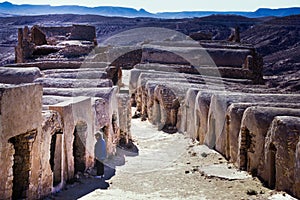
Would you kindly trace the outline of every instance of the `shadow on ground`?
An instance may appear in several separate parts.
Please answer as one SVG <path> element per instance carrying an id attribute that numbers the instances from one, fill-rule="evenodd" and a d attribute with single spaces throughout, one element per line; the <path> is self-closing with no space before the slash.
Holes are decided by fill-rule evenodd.
<path id="1" fill-rule="evenodd" d="M 66 200 L 77 199 L 82 197 L 98 189 L 102 189 L 104 190 L 110 188 L 110 180 L 115 174 L 117 166 L 121 166 L 125 164 L 125 157 L 128 156 L 133 157 L 139 155 L 139 150 L 135 144 L 130 142 L 126 145 L 121 145 L 117 147 L 117 151 L 115 156 L 106 160 L 105 165 L 104 173 L 105 177 L 101 179 L 93 176 L 95 173 L 95 169 L 91 170 L 87 173 L 75 175 L 78 178 L 74 179 L 73 184 L 67 184 L 65 188 L 62 190 L 45 198 L 47 200 Z"/>

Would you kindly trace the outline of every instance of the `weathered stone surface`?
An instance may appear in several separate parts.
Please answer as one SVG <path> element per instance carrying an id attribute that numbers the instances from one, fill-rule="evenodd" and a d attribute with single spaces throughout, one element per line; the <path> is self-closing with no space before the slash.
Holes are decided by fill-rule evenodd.
<path id="1" fill-rule="evenodd" d="M 199 91 L 196 97 L 195 106 L 195 118 L 197 119 L 195 123 L 197 134 L 197 136 L 199 139 L 200 144 L 204 144 L 205 139 L 207 130 L 209 107 L 210 107 L 211 99 L 212 95 L 217 92 L 215 91 Z"/>
<path id="2" fill-rule="evenodd" d="M 225 117 L 226 111 L 228 107 L 231 103 L 242 102 L 270 102 L 270 101 L 274 102 L 275 100 L 278 102 L 295 102 L 295 103 L 299 102 L 300 95 L 276 94 L 265 94 L 243 93 L 227 93 L 223 94 L 219 93 L 212 96 L 211 101 L 209 112 L 208 119 L 207 133 L 205 139 L 205 143 L 210 147 L 215 147 L 217 151 L 221 152 L 221 153 L 225 154 L 226 145 L 226 136 L 221 135 L 224 127 Z"/>
<path id="3" fill-rule="evenodd" d="M 241 67 L 244 63 L 247 55 L 251 54 L 251 51 L 244 49 L 225 49 L 220 48 L 216 49 L 209 48 L 197 47 L 181 47 L 154 45 L 146 45 L 143 49 L 143 53 L 142 62 L 147 63 L 147 62 L 154 63 L 177 64 L 182 64 L 198 66 L 226 66 L 231 67 L 229 66 Z"/>
<path id="4" fill-rule="evenodd" d="M 5 180 L 1 179 L 0 194 L 4 199 L 39 199 L 51 193 L 61 190 L 68 181 L 73 181 L 77 172 L 83 173 L 94 166 L 94 146 L 95 142 L 94 133 L 104 126 L 104 135 L 107 145 L 108 156 L 115 156 L 117 144 L 126 144 L 132 141 L 130 133 L 131 107 L 128 95 L 123 94 L 117 95 L 119 88 L 111 85 L 121 85 L 122 73 L 120 66 L 120 59 L 117 67 L 105 62 L 92 62 L 93 54 L 84 61 L 86 55 L 96 46 L 95 27 L 78 25 L 78 26 L 58 28 L 43 28 L 33 27 L 31 34 L 28 28 L 19 29 L 18 44 L 16 48 L 16 61 L 21 63 L 9 65 L 4 68 L 3 77 L 0 82 L 16 84 L 31 82 L 37 83 L 34 88 L 26 88 L 32 85 L 22 85 L 20 91 L 17 86 L 0 84 L 0 158 L 5 161 L 0 166 L 4 165 L 3 169 L 0 169 L 0 173 L 5 175 Z M 111 58 L 119 50 L 115 49 L 110 54 Z M 13 69 L 13 72 L 7 73 L 8 69 Z M 9 109 L 8 103 L 14 104 Z M 19 117 L 21 111 L 22 119 Z M 44 73 L 39 72 L 44 69 Z"/>
<path id="5" fill-rule="evenodd" d="M 91 26 L 81 25 L 74 25 L 71 27 L 40 27 L 35 25 L 31 28 L 30 35 L 27 25 L 24 29 L 20 28 L 18 31 L 18 44 L 15 49 L 15 59 L 16 63 L 31 62 L 37 59 L 42 60 L 59 60 L 72 59 L 83 60 L 83 56 L 85 56 L 90 53 L 93 48 L 97 45 L 95 27 Z M 48 34 L 48 39 L 44 32 L 44 30 Z M 66 37 L 67 34 L 70 37 Z M 71 40 L 77 40 L 74 42 Z"/>
<path id="6" fill-rule="evenodd" d="M 198 41 L 205 40 L 211 40 L 212 38 L 212 34 L 208 33 L 198 32 L 194 33 L 192 33 L 188 36 L 190 37 L 194 40 Z"/>
<path id="7" fill-rule="evenodd" d="M 118 88 L 115 87 L 111 87 L 113 88 L 44 88 L 43 90 L 43 94 L 46 95 L 53 95 L 58 96 L 73 97 L 83 96 L 94 97 L 100 97 L 105 99 L 109 99 L 112 93 Z"/>
<path id="8" fill-rule="evenodd" d="M 295 190 L 295 196 L 299 198 L 300 198 L 300 190 L 299 192 L 300 184 L 300 142 L 298 142 L 298 144 L 296 148 L 296 156 L 295 160 L 296 158 L 295 165 L 295 182 L 294 186 Z M 299 139 L 300 141 L 300 138 Z"/>
<path id="9" fill-rule="evenodd" d="M 36 80 L 44 86 L 43 93 L 44 120 L 40 122 L 39 127 L 43 132 L 28 130 L 0 143 L 0 158 L 8 160 L 3 171 L 9 176 L 0 188 L 0 193 L 6 198 L 43 198 L 35 195 L 37 190 L 40 196 L 49 193 L 49 188 L 54 186 L 53 191 L 62 188 L 68 180 L 72 179 L 77 172 L 83 172 L 94 164 L 94 133 L 104 126 L 104 137 L 107 143 L 107 151 L 109 156 L 115 155 L 117 146 L 126 144 L 131 140 L 130 129 L 131 108 L 129 96 L 120 92 L 118 87 L 112 87 L 112 83 L 121 87 L 122 67 L 131 68 L 136 64 L 130 78 L 130 96 L 137 105 L 137 110 L 141 112 L 143 121 L 147 119 L 165 132 L 173 133 L 179 130 L 193 139 L 198 139 L 226 155 L 230 155 L 231 149 L 233 149 L 232 157 L 237 157 L 248 170 L 263 177 L 263 168 L 270 163 L 265 157 L 264 148 L 269 143 L 264 143 L 269 124 L 278 114 L 299 115 L 300 111 L 285 108 L 287 107 L 298 108 L 299 95 L 259 94 L 277 92 L 264 86 L 251 84 L 262 83 L 262 60 L 253 47 L 236 43 L 209 41 L 194 42 L 185 41 L 145 42 L 133 47 L 115 47 L 111 46 L 95 48 L 95 27 L 76 25 L 71 27 L 55 28 L 41 28 L 35 43 L 27 28 L 19 29 L 18 42 L 16 49 L 16 62 L 27 62 L 10 66 L 17 67 L 37 67 L 44 71 L 44 77 Z M 276 146 L 276 141 L 285 141 L 284 132 L 280 128 L 291 126 L 273 122 L 275 128 L 269 130 L 271 144 L 275 145 L 281 158 L 277 163 L 284 164 L 284 153 L 295 157 L 286 162 L 287 166 L 279 166 L 278 177 L 289 178 L 281 184 L 293 189 L 288 191 L 298 193 L 299 182 L 297 169 L 299 154 L 295 144 L 300 140 L 296 136 L 281 146 Z M 284 108 L 268 108 L 260 107 L 254 108 L 249 106 L 279 106 L 279 104 L 265 103 L 279 101 Z M 19 156 L 26 161 L 23 170 L 13 156 Z M 17 162 L 19 172 L 27 171 L 16 177 L 12 169 Z M 44 158 L 33 158 L 37 149 L 44 154 Z M 38 171 L 31 176 L 27 172 L 31 165 Z M 20 189 L 27 186 L 29 182 L 30 194 Z M 239 103 L 233 108 L 229 107 L 232 103 L 247 102 L 243 104 Z M 94 51 L 85 60 L 85 56 L 92 50 Z M 281 103 L 293 101 L 293 105 Z M 13 86 L 2 85 L 3 88 L 9 88 Z M 285 117 L 276 117 L 280 119 L 285 122 Z M 0 134 L 4 131 L 1 123 Z M 13 189 L 13 185 L 17 186 L 18 190 Z M 32 157 L 34 164 L 29 163 Z M 293 131 L 286 133 L 291 136 Z M 295 170 L 291 173 L 294 163 Z M 292 143 L 292 150 L 285 150 L 290 148 Z M 228 173 L 228 169 L 221 169 Z M 30 185 L 33 177 L 34 183 Z M 248 113 L 252 109 L 256 111 Z"/>
<path id="10" fill-rule="evenodd" d="M 197 88 L 191 88 L 187 91 L 184 102 L 184 107 L 182 110 L 182 121 L 180 125 L 179 131 L 183 133 L 186 131 L 187 135 L 193 138 L 193 134 L 197 131 L 193 129 L 196 127 L 191 124 L 195 122 L 195 117 L 194 113 L 195 109 L 195 102 L 199 89 Z M 195 136 L 194 138 L 196 138 Z"/>
<path id="11" fill-rule="evenodd" d="M 85 71 L 81 70 L 81 71 L 68 72 L 56 73 L 45 75 L 46 78 L 60 78 L 67 79 L 65 78 L 76 79 L 104 79 L 108 78 L 106 72 L 98 70 L 93 70 Z"/>
<path id="12" fill-rule="evenodd" d="M 146 105 L 144 102 L 143 106 L 147 105 L 147 108 L 144 108 L 143 111 L 147 110 L 147 116 L 149 112 L 150 113 L 148 117 L 150 121 L 156 124 L 166 125 L 166 122 L 173 122 L 166 126 L 179 128 L 182 123 L 182 119 L 183 120 L 187 119 L 182 115 L 182 107 L 186 92 L 190 88 L 197 87 L 205 89 L 213 88 L 213 86 L 209 86 L 205 85 L 197 84 L 174 82 L 168 80 L 163 84 L 158 80 L 156 81 L 148 81 L 146 85 L 150 86 L 144 90 L 148 92 L 148 94 L 142 97 L 142 99 L 147 98 L 143 102 L 147 101 Z M 167 93 L 173 94 L 168 96 Z"/>
<path id="13" fill-rule="evenodd" d="M 151 98 L 152 94 L 147 95 L 147 91 L 149 88 L 145 90 L 145 86 L 147 82 L 153 80 L 155 77 L 155 81 L 160 82 L 165 82 L 167 81 L 169 85 L 181 83 L 182 88 L 185 84 L 187 90 L 193 84 L 198 84 L 196 87 L 213 89 L 222 90 L 222 88 L 230 88 L 231 90 L 239 88 L 238 82 L 243 82 L 243 80 L 237 80 L 235 81 L 228 79 L 223 80 L 216 78 L 201 76 L 190 75 L 178 73 L 173 73 L 173 76 L 171 77 L 166 73 L 154 72 L 146 71 L 132 70 L 130 80 L 130 92 L 132 97 L 132 101 L 136 103 L 137 109 L 139 111 L 141 111 L 143 116 L 147 116 L 146 109 L 147 103 L 147 97 Z M 245 86 L 244 89 L 250 90 L 249 86 Z"/>
<path id="14" fill-rule="evenodd" d="M 97 131 L 101 129 L 99 128 L 105 127 L 104 134 L 105 132 L 104 137 L 107 143 L 107 150 L 108 156 L 112 156 L 115 155 L 118 142 L 120 138 L 120 121 L 119 106 L 121 106 L 118 102 L 117 92 L 117 88 L 112 89 L 112 90 L 95 98 L 93 98 L 92 104 L 94 109 L 95 127 L 95 131 Z"/>
<path id="15" fill-rule="evenodd" d="M 61 69 L 65 70 L 66 69 L 71 69 L 90 68 L 106 68 L 108 65 L 108 63 L 102 62 L 91 62 L 73 61 L 45 61 L 41 62 L 34 62 L 24 63 L 10 64 L 5 66 L 8 67 L 18 67 L 22 68 L 23 67 L 37 67 L 41 70 Z"/>
<path id="16" fill-rule="evenodd" d="M 42 45 L 47 44 L 46 35 L 42 32 L 38 26 L 33 26 L 31 30 L 31 42 L 32 42 L 36 45 Z"/>
<path id="17" fill-rule="evenodd" d="M 264 154 L 265 138 L 267 134 L 268 129 L 274 117 L 279 116 L 285 115 L 292 116 L 300 116 L 300 110 L 298 109 L 281 108 L 263 107 L 250 107 L 245 110 L 242 120 L 239 136 L 238 166 L 242 169 L 245 169 L 255 175 L 258 173 L 260 177 L 260 168 L 263 167 Z"/>
<path id="18" fill-rule="evenodd" d="M 0 67 L 0 83 L 12 84 L 31 83 L 36 79 L 43 76 L 39 68 L 34 67 L 26 68 L 16 68 Z"/>
<path id="19" fill-rule="evenodd" d="M 53 111 L 43 111 L 42 135 L 41 152 L 39 153 L 43 156 L 41 162 L 41 168 L 43 173 L 41 175 L 41 180 L 42 194 L 46 195 L 52 192 L 53 183 L 58 184 L 58 188 L 61 189 L 63 185 L 63 179 L 60 178 L 63 173 L 62 160 L 63 152 L 61 143 L 58 142 L 59 138 L 63 133 L 63 123 L 61 117 L 57 112 Z"/>
<path id="20" fill-rule="evenodd" d="M 83 171 L 89 167 L 93 167 L 94 161 L 94 154 L 93 156 L 94 145 L 96 141 L 93 132 L 93 118 L 91 102 L 91 98 L 85 97 L 77 97 L 69 101 L 65 101 L 61 103 L 55 105 L 49 106 L 49 110 L 53 110 L 58 112 L 62 118 L 63 122 L 63 146 L 66 147 L 65 152 L 62 159 L 64 163 L 63 165 L 64 167 L 63 172 L 64 170 L 63 179 L 65 181 L 70 180 L 74 177 L 74 173 L 79 169 L 76 169 L 76 159 L 73 155 L 79 147 L 83 150 L 81 159 L 83 163 Z M 79 145 L 77 146 L 73 143 L 76 138 L 82 146 Z M 82 125 L 86 126 L 83 131 L 79 130 Z"/>
<path id="21" fill-rule="evenodd" d="M 119 119 L 120 132 L 120 136 L 119 141 L 118 139 L 120 145 L 127 145 L 132 138 L 131 133 L 131 116 L 132 116 L 130 99 L 128 94 L 119 94 L 117 95 L 118 99 L 118 103 Z"/>
<path id="22" fill-rule="evenodd" d="M 87 88 L 106 87 L 112 87 L 112 81 L 109 79 L 74 79 L 54 78 L 39 78 L 34 81 L 35 83 L 39 83 L 45 87 L 64 88 Z"/>
<path id="23" fill-rule="evenodd" d="M 113 63 L 111 65 L 119 67 L 123 69 L 131 69 L 137 64 L 141 62 L 142 53 L 142 49 L 128 49 L 125 54 L 119 56 L 115 55 L 113 55 L 114 60 L 112 60 L 112 58 L 108 59 Z M 118 50 L 120 49 L 115 49 L 115 51 Z M 108 56 L 110 57 L 112 57 L 113 56 Z M 123 51 L 122 49 L 121 52 Z"/>
<path id="24" fill-rule="evenodd" d="M 120 67 L 110 66 L 108 66 L 105 71 L 106 71 L 107 75 L 108 78 L 111 79 L 114 85 L 118 85 L 121 86 L 122 82 L 122 71 Z"/>
<path id="25" fill-rule="evenodd" d="M 40 46 L 35 46 L 33 49 L 32 55 L 36 56 L 47 55 L 51 53 L 55 53 L 61 50 L 62 49 L 64 48 L 59 46 L 46 45 L 42 45 Z"/>
<path id="26" fill-rule="evenodd" d="M 96 38 L 96 30 L 94 26 L 82 25 L 73 25 L 71 29 L 71 33 L 69 39 L 72 40 L 81 40 L 92 41 L 94 42 Z"/>
<path id="27" fill-rule="evenodd" d="M 169 83 L 170 87 L 172 87 L 172 84 L 176 85 L 181 82 L 182 87 L 184 84 L 187 88 L 193 84 L 204 84 L 206 83 L 202 80 L 188 80 L 184 77 L 179 77 L 181 76 L 175 77 L 170 77 L 170 76 L 166 74 L 158 75 L 160 74 L 150 73 L 144 73 L 144 72 L 140 74 L 137 84 L 137 87 L 135 97 L 136 102 L 137 110 L 142 112 L 142 114 L 145 114 L 146 110 L 147 100 L 147 91 L 145 90 L 145 86 L 147 82 L 147 81 L 155 79 L 158 83 L 161 82 Z"/>
<path id="28" fill-rule="evenodd" d="M 65 101 L 71 100 L 73 97 L 58 96 L 52 95 L 43 95 L 42 100 L 43 105 L 54 105 L 62 102 Z"/>
<path id="29" fill-rule="evenodd" d="M 0 92 L 0 112 L 1 116 L 0 121 L 0 139 L 1 143 L 0 148 L 0 157 L 1 155 L 0 170 L 2 175 L 0 187 L 1 195 L 6 198 L 16 197 L 18 195 L 24 196 L 29 199 L 35 199 L 39 198 L 43 195 L 40 191 L 41 187 L 39 179 L 42 173 L 41 168 L 41 163 L 42 156 L 40 153 L 41 149 L 40 148 L 42 129 L 41 131 L 42 117 L 42 88 L 40 85 L 32 84 L 24 84 L 26 85 L 14 86 L 9 86 L 1 85 Z M 14 156 L 21 156 L 22 160 L 14 159 Z M 13 174 L 13 165 L 18 172 Z M 20 117 L 21 112 L 24 117 Z M 13 186 L 15 183 L 15 188 L 13 191 Z M 23 186 L 27 187 L 24 190 Z"/>
<path id="30" fill-rule="evenodd" d="M 93 50 L 94 46 L 89 45 L 85 45 L 79 44 L 81 45 L 68 45 L 63 48 L 60 49 L 58 53 L 62 56 L 68 58 L 72 59 L 73 58 L 77 58 L 87 56 Z"/>
<path id="31" fill-rule="evenodd" d="M 259 171 L 259 175 L 266 181 L 271 188 L 275 188 L 278 190 L 285 191 L 292 194 L 297 195 L 300 189 L 296 187 L 295 183 L 296 161 L 296 147 L 299 141 L 300 131 L 300 117 L 277 116 L 279 117 L 275 117 L 266 136 L 265 142 L 264 163 L 261 169 L 264 171 Z"/>
<path id="32" fill-rule="evenodd" d="M 258 103 L 260 102 L 248 103 L 232 103 L 228 108 L 226 112 L 225 125 L 225 126 L 222 131 L 226 133 L 222 133 L 223 137 L 226 136 L 226 158 L 230 160 L 233 163 L 237 165 L 237 156 L 239 147 L 238 146 L 238 139 L 240 130 L 241 122 L 244 112 L 248 107 L 255 106 L 275 107 L 288 108 L 300 108 L 300 104 L 288 103 L 278 103 L 269 101 L 271 102 L 268 103 L 264 102 Z"/>
<path id="33" fill-rule="evenodd" d="M 65 68 L 57 69 L 53 69 L 43 70 L 43 75 L 44 73 L 46 77 L 49 76 L 51 77 L 53 75 L 59 75 L 60 73 L 64 74 L 68 74 L 85 73 L 89 73 L 93 72 L 100 73 L 105 73 L 105 71 L 106 67 L 110 64 L 106 63 L 99 63 L 99 67 L 89 68 L 88 67 L 73 69 L 63 69 Z"/>
<path id="34" fill-rule="evenodd" d="M 175 43 L 167 44 L 162 42 L 143 46 L 143 50 L 142 63 L 154 63 L 182 65 L 188 65 L 186 66 L 177 67 L 176 71 L 180 71 L 194 74 L 199 72 L 206 75 L 215 76 L 243 78 L 249 78 L 258 83 L 262 81 L 262 68 L 263 64 L 262 59 L 255 51 L 254 49 L 235 46 L 229 49 L 227 45 L 208 45 L 204 48 L 193 44 L 189 46 Z M 193 66 L 197 69 L 190 68 L 187 66 Z"/>

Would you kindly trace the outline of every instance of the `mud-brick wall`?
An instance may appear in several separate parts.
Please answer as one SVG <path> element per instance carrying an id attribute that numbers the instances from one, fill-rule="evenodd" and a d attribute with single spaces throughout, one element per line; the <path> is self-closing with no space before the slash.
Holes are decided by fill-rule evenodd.
<path id="1" fill-rule="evenodd" d="M 92 167 L 94 163 L 94 156 L 93 158 L 95 140 L 94 135 L 94 120 L 92 112 L 91 99 L 87 97 L 74 97 L 72 100 L 63 102 L 49 107 L 49 109 L 58 112 L 62 118 L 63 124 L 63 156 L 63 177 L 62 183 L 73 179 L 75 174 L 77 165 L 76 161 L 79 161 L 73 156 L 78 153 L 84 156 L 78 159 L 85 165 L 83 171 L 90 167 Z M 75 146 L 79 142 L 81 146 Z M 81 152 L 76 152 L 79 148 Z M 81 151 L 84 150 L 84 152 Z"/>
<path id="2" fill-rule="evenodd" d="M 119 140 L 120 133 L 118 103 L 117 93 L 118 89 L 117 87 L 113 87 L 111 91 L 104 95 L 103 98 L 95 98 L 93 101 L 93 105 L 95 121 L 95 132 L 100 130 L 100 128 L 105 127 L 104 132 L 104 139 L 106 140 L 108 157 L 110 157 L 116 154 L 116 147 Z"/>
<path id="3" fill-rule="evenodd" d="M 20 198 L 36 199 L 42 197 L 40 178 L 42 172 L 40 163 L 42 158 L 40 151 L 41 135 L 42 113 L 42 86 L 33 84 L 25 84 L 27 85 L 12 86 L 0 85 L 0 156 L 1 160 L 0 165 L 0 172 L 1 176 L 0 183 L 0 196 L 4 199 L 11 199 L 14 195 L 21 194 Z"/>

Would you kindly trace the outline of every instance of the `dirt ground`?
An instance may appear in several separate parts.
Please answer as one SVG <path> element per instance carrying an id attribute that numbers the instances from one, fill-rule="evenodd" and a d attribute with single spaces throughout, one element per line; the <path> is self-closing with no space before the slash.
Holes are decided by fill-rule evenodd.
<path id="1" fill-rule="evenodd" d="M 51 199 L 80 199 L 84 200 L 101 199 L 191 199 L 197 200 L 208 199 L 294 199 L 283 192 L 279 193 L 265 188 L 257 179 L 252 177 L 245 172 L 241 172 L 235 168 L 216 152 L 207 148 L 206 146 L 200 145 L 181 134 L 167 134 L 157 130 L 157 128 L 148 122 L 141 122 L 140 119 L 132 119 L 132 132 L 136 148 L 126 150 L 119 148 L 117 156 L 106 161 L 105 174 L 105 179 L 97 179 L 90 175 L 81 176 L 74 184 L 68 185 L 66 189 L 48 198 Z"/>

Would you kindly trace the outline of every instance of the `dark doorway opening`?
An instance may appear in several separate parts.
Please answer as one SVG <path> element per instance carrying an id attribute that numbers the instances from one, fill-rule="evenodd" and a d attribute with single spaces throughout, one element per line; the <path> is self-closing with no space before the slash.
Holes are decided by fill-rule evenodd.
<path id="1" fill-rule="evenodd" d="M 32 154 L 32 146 L 36 136 L 36 130 L 34 130 L 24 134 L 16 136 L 10 139 L 9 138 L 9 142 L 13 144 L 15 152 L 13 158 L 13 184 L 12 199 L 27 199 L 28 197 L 28 193 L 30 181 L 30 177 Z"/>
<path id="2" fill-rule="evenodd" d="M 247 128 L 243 127 L 241 133 L 241 138 L 240 155 L 240 168 L 243 170 L 248 171 L 250 168 L 251 164 L 251 160 L 249 154 L 254 152 L 252 141 L 252 137 L 249 130 Z"/>
<path id="3" fill-rule="evenodd" d="M 269 186 L 271 189 L 275 189 L 276 181 L 276 154 L 277 150 L 274 144 L 272 143 L 271 142 L 269 149 L 269 162 L 270 160 L 269 165 L 270 165 L 269 167 L 270 171 L 269 178 Z"/>
<path id="4" fill-rule="evenodd" d="M 85 122 L 81 121 L 76 124 L 74 132 L 73 152 L 74 160 L 74 172 L 75 174 L 79 172 L 84 172 L 86 168 L 86 145 L 87 129 L 87 125 Z"/>
<path id="5" fill-rule="evenodd" d="M 153 111 L 154 109 L 153 113 L 153 117 L 154 115 L 153 120 L 154 124 L 157 125 L 161 122 L 161 111 L 160 104 L 158 100 L 154 100 Z"/>
<path id="6" fill-rule="evenodd" d="M 50 160 L 49 160 L 52 172 L 53 172 L 53 185 L 54 187 L 61 183 L 62 177 L 62 139 L 63 135 L 61 131 L 60 131 L 58 132 L 57 132 L 52 135 L 50 149 Z"/>

